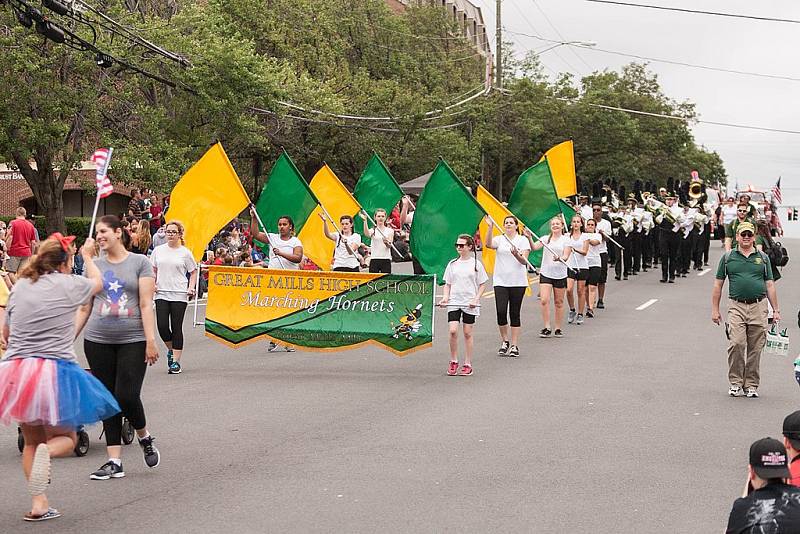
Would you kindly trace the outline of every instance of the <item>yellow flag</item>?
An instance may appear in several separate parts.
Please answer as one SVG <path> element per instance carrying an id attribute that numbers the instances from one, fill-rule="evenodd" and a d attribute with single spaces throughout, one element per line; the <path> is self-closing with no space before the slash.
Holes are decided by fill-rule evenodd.
<path id="1" fill-rule="evenodd" d="M 340 217 L 344 215 L 356 216 L 361 208 L 359 204 L 328 166 L 324 165 L 315 175 L 308 185 L 321 204 L 311 214 L 297 236 L 302 241 L 304 254 L 322 269 L 330 270 L 335 247 L 335 243 L 325 236 L 320 214 L 328 213 L 338 227 Z M 329 219 L 328 227 L 331 232 L 336 232 L 336 229 Z"/>
<path id="2" fill-rule="evenodd" d="M 209 242 L 218 231 L 248 207 L 250 201 L 221 144 L 217 143 L 208 150 L 181 178 L 171 192 L 169 209 L 166 216 L 166 221 L 178 220 L 184 225 L 186 246 L 192 253 L 196 261 L 200 261 Z"/>
<path id="3" fill-rule="evenodd" d="M 497 224 L 502 225 L 504 220 L 508 216 L 513 216 L 513 214 L 481 185 L 477 185 L 476 200 L 484 210 Z M 489 274 L 493 274 L 494 270 L 496 254 L 495 250 L 487 247 L 485 242 L 482 251 L 482 261 L 485 268 Z M 479 234 L 482 241 L 484 240 L 488 229 L 488 224 L 482 219 L 479 228 Z M 494 237 L 500 236 L 502 232 L 502 227 L 494 226 L 493 233 Z M 526 295 L 531 295 L 530 285 L 526 290 Z M 525 227 L 520 222 L 520 231 Z"/>
<path id="4" fill-rule="evenodd" d="M 561 143 L 549 149 L 539 161 L 543 161 L 546 156 L 550 168 L 557 194 L 559 199 L 569 197 L 577 194 L 577 187 L 574 156 L 574 150 L 573 141 L 569 140 Z"/>

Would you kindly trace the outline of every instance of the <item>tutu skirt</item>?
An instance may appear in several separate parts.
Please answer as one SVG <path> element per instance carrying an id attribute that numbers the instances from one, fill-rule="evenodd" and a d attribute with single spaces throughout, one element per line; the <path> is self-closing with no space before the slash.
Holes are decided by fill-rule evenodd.
<path id="1" fill-rule="evenodd" d="M 76 427 L 95 423 L 119 413 L 120 408 L 116 400 L 103 384 L 73 361 L 30 357 L 0 361 L 0 422 L 7 425 L 12 422 L 52 426 Z"/>

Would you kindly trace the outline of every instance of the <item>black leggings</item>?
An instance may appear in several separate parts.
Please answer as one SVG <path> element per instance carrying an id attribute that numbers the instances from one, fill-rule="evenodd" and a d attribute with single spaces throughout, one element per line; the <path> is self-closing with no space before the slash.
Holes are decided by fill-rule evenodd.
<path id="1" fill-rule="evenodd" d="M 165 343 L 172 342 L 172 348 L 176 350 L 183 350 L 183 340 L 182 324 L 187 306 L 187 302 L 170 301 L 155 299 L 156 311 L 157 327 L 161 338 Z"/>
<path id="2" fill-rule="evenodd" d="M 507 313 L 510 315 L 510 323 L 512 327 L 517 327 L 521 326 L 521 319 L 520 315 L 521 307 L 526 288 L 525 286 L 517 287 L 509 287 L 498 286 L 494 287 L 497 316 L 497 325 L 504 326 L 508 324 Z"/>
<path id="3" fill-rule="evenodd" d="M 145 349 L 146 345 L 145 341 L 122 344 L 105 344 L 84 340 L 84 351 L 93 375 L 112 393 L 120 405 L 122 412 L 103 421 L 103 425 L 107 446 L 121 446 L 122 416 L 126 417 L 135 429 L 140 430 L 146 428 L 146 420 L 141 398 L 141 390 L 147 367 L 145 359 Z"/>

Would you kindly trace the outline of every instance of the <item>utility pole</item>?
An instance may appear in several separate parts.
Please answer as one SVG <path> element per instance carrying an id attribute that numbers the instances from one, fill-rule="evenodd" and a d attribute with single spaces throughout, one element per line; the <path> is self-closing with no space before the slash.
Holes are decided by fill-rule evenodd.
<path id="1" fill-rule="evenodd" d="M 502 22 L 501 18 L 502 0 L 496 0 L 496 64 L 495 87 L 499 90 L 499 97 L 502 97 L 503 81 L 503 62 L 502 39 Z M 498 146 L 498 159 L 496 193 L 496 197 L 499 201 L 503 202 L 503 163 L 502 146 Z M 498 137 L 502 131 L 501 111 L 502 107 L 498 106 L 497 116 L 498 130 Z"/>

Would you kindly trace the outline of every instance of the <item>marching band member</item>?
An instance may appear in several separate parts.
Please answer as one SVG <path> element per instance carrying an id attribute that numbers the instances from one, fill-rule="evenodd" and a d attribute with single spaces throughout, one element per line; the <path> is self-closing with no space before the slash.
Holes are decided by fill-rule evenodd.
<path id="1" fill-rule="evenodd" d="M 482 263 L 478 261 L 473 237 L 467 234 L 460 234 L 456 240 L 455 246 L 459 256 L 448 263 L 444 275 L 445 284 L 442 298 L 439 303 L 440 306 L 447 306 L 448 314 L 450 358 L 447 374 L 451 375 L 470 376 L 473 372 L 472 362 L 473 346 L 472 332 L 476 317 L 480 314 L 479 301 L 485 290 L 488 276 Z M 462 320 L 465 345 L 464 364 L 458 372 L 458 325 Z"/>
<path id="2" fill-rule="evenodd" d="M 584 313 L 586 305 L 586 283 L 589 267 L 586 257 L 590 246 L 588 234 L 584 233 L 583 218 L 577 214 L 572 217 L 568 244 L 574 253 L 570 255 L 569 265 L 573 270 L 568 271 L 567 288 L 566 294 L 569 306 L 568 323 L 582 324 L 584 320 Z M 575 291 L 577 285 L 577 312 L 575 306 Z"/>
<path id="3" fill-rule="evenodd" d="M 674 283 L 677 269 L 678 271 L 678 252 L 680 244 L 680 238 L 678 234 L 680 227 L 678 219 L 681 210 L 675 205 L 675 196 L 671 193 L 665 193 L 664 199 L 664 204 L 658 208 L 658 213 L 654 219 L 658 227 L 658 233 L 659 249 L 662 273 L 660 283 Z"/>
<path id="4" fill-rule="evenodd" d="M 515 357 L 519 356 L 518 342 L 521 329 L 521 308 L 525 291 L 528 287 L 527 270 L 527 257 L 531 249 L 528 238 L 518 234 L 519 223 L 515 216 L 506 216 L 503 221 L 504 235 L 493 237 L 494 224 L 492 219 L 487 217 L 488 230 L 485 237 L 484 246 L 496 250 L 495 264 L 493 279 L 498 327 L 502 342 L 497 355 Z M 510 319 L 510 344 L 509 341 L 509 317 Z"/>
<path id="5" fill-rule="evenodd" d="M 547 245 L 547 249 L 543 251 L 542 262 L 540 269 L 540 306 L 544 327 L 540 332 L 539 336 L 545 338 L 552 334 L 556 337 L 563 337 L 562 329 L 564 295 L 567 285 L 567 275 L 568 269 L 566 263 L 572 254 L 572 249 L 569 245 L 569 239 L 564 233 L 564 223 L 561 215 L 557 215 L 550 220 L 550 234 L 533 243 L 532 234 L 527 227 L 524 231 L 533 250 L 538 250 Z M 553 299 L 555 311 L 554 324 L 555 330 L 551 331 L 550 326 L 550 307 L 551 295 Z"/>

